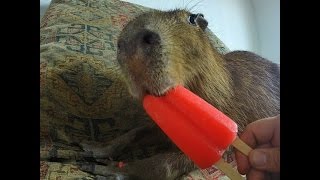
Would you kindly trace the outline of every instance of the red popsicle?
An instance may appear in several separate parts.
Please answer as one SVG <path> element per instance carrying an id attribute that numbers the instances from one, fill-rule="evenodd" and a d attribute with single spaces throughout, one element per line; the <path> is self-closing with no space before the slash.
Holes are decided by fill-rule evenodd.
<path id="1" fill-rule="evenodd" d="M 237 136 L 238 127 L 236 123 L 217 109 L 187 89 L 182 86 L 178 86 L 166 93 L 166 95 L 159 97 L 148 95 L 144 96 L 143 105 L 146 111 L 149 115 L 176 145 L 192 160 L 201 168 L 207 168 L 215 165 L 232 179 L 242 179 L 242 177 L 228 164 L 222 161 L 221 158 L 223 154 L 228 147 L 231 144 L 247 156 L 251 149 L 250 147 L 240 140 Z"/>

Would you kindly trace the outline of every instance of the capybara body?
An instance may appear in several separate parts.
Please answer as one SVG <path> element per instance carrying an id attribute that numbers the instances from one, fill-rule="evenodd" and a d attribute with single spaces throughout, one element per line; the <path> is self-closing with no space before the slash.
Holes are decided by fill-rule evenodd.
<path id="1" fill-rule="evenodd" d="M 153 11 L 142 14 L 131 21 L 125 26 L 118 39 L 118 53 L 117 57 L 130 93 L 141 101 L 145 94 L 151 94 L 157 96 L 162 96 L 170 89 L 178 85 L 183 85 L 226 114 L 238 124 L 240 133 L 248 123 L 263 118 L 274 116 L 280 113 L 280 66 L 251 52 L 243 51 L 235 51 L 222 55 L 214 47 L 208 36 L 207 29 L 208 23 L 202 14 L 193 14 L 185 10 L 177 9 L 170 11 Z M 175 179 L 197 168 L 180 150 L 173 148 L 165 153 L 130 163 L 122 171 L 130 177 L 137 179 Z"/>

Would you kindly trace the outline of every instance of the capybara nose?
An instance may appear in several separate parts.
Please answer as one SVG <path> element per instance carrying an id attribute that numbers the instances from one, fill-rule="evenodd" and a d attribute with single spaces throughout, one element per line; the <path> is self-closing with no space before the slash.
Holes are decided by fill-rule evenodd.
<path id="1" fill-rule="evenodd" d="M 160 36 L 156 33 L 149 30 L 143 30 L 139 32 L 138 32 L 136 36 L 138 43 L 140 43 L 143 47 L 154 46 L 160 45 Z"/>
<path id="2" fill-rule="evenodd" d="M 161 59 L 161 47 L 160 43 L 161 43 L 160 35 L 156 33 L 146 29 L 142 29 L 137 32 L 130 38 L 128 39 L 124 39 L 122 38 L 118 40 L 118 53 L 117 58 L 120 65 L 122 65 L 125 63 L 136 63 L 139 61 L 143 62 L 141 63 L 148 62 L 157 62 L 160 57 Z"/>

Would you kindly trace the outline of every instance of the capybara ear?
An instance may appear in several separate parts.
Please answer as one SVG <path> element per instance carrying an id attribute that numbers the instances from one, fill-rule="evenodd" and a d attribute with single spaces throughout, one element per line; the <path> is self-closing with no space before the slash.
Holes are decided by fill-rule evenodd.
<path id="1" fill-rule="evenodd" d="M 189 18 L 188 19 L 189 23 L 193 25 L 198 26 L 204 31 L 206 28 L 208 24 L 207 20 L 205 19 L 203 14 L 199 13 L 197 14 L 190 14 Z"/>
<path id="2" fill-rule="evenodd" d="M 197 14 L 196 18 L 195 19 L 196 24 L 204 31 L 207 27 L 208 25 L 208 21 L 205 19 L 203 14 Z"/>

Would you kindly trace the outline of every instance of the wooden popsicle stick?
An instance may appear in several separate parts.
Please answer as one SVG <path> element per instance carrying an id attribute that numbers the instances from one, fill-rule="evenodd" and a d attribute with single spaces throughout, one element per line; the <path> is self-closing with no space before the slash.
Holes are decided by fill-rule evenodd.
<path id="1" fill-rule="evenodd" d="M 219 161 L 214 164 L 214 165 L 220 170 L 227 176 L 232 180 L 244 180 L 244 176 L 243 178 L 230 164 L 225 162 L 222 157 Z"/>
<path id="2" fill-rule="evenodd" d="M 245 143 L 238 137 L 235 137 L 237 138 L 233 141 L 232 145 L 242 153 L 247 156 L 249 155 L 249 152 L 253 149 Z"/>

